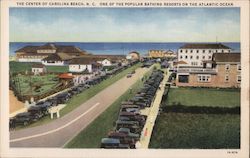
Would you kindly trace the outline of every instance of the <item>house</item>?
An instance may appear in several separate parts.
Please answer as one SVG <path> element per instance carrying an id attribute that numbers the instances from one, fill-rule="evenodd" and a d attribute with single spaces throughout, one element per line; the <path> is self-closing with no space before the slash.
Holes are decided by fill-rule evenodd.
<path id="1" fill-rule="evenodd" d="M 69 63 L 69 70 L 70 72 L 81 73 L 92 73 L 97 71 L 101 68 L 101 64 L 97 63 L 96 60 L 97 60 L 96 58 L 84 57 L 79 57 L 81 58 L 76 58 L 72 59 Z"/>
<path id="2" fill-rule="evenodd" d="M 74 76 L 73 77 L 72 73 L 63 73 L 58 75 L 59 81 L 64 85 L 62 86 L 67 86 L 73 84 L 73 80 Z"/>
<path id="3" fill-rule="evenodd" d="M 68 65 L 68 63 L 72 58 L 72 57 L 65 53 L 54 53 L 56 54 L 52 54 L 47 57 L 43 59 L 42 60 L 42 64 L 52 66 L 61 66 Z"/>
<path id="4" fill-rule="evenodd" d="M 239 53 L 214 53 L 211 61 L 203 61 L 203 66 L 202 68 L 184 67 L 186 68 L 181 67 L 177 68 L 177 72 L 176 85 L 178 86 L 199 87 L 211 87 L 232 88 L 238 88 L 240 87 L 241 79 L 241 67 L 240 58 L 241 54 Z"/>
<path id="5" fill-rule="evenodd" d="M 105 59 L 101 61 L 98 61 L 98 63 L 102 64 L 104 66 L 112 66 L 112 64 L 111 60 L 107 59 Z"/>
<path id="6" fill-rule="evenodd" d="M 193 44 L 186 44 L 178 49 L 178 61 L 184 61 L 188 64 L 185 66 L 202 67 L 203 67 L 203 62 L 201 61 L 208 60 L 212 60 L 212 57 L 213 53 L 229 53 L 233 50 L 230 48 L 220 43 L 211 44 L 211 43 L 206 44 L 200 43 L 195 43 Z"/>
<path id="7" fill-rule="evenodd" d="M 34 75 L 38 75 L 42 73 L 46 73 L 46 67 L 44 65 L 40 64 L 36 64 L 32 65 L 32 66 L 31 70 Z"/>
<path id="8" fill-rule="evenodd" d="M 41 46 L 26 46 L 15 51 L 16 55 L 16 60 L 20 62 L 42 62 L 42 60 L 52 54 L 63 53 L 64 53 L 72 57 L 76 57 L 84 55 L 88 54 L 87 53 L 87 52 L 80 49 L 80 48 L 70 45 L 60 45 L 49 43 L 48 43 Z"/>
<path id="9" fill-rule="evenodd" d="M 134 51 L 133 51 L 129 53 L 126 58 L 129 60 L 140 60 L 140 54 L 138 52 Z"/>

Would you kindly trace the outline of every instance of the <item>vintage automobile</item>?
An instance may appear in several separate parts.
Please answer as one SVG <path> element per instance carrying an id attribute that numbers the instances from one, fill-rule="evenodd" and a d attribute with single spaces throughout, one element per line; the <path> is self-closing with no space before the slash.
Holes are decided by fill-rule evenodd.
<path id="1" fill-rule="evenodd" d="M 112 149 L 117 149 L 115 148 L 120 149 L 129 149 L 129 145 L 127 144 L 121 144 L 119 139 L 111 138 L 102 138 L 101 143 L 101 148 Z"/>
<path id="2" fill-rule="evenodd" d="M 111 138 L 119 139 L 121 144 L 127 144 L 131 147 L 129 148 L 135 148 L 135 144 L 136 142 L 132 137 L 128 137 L 128 135 L 124 133 L 115 132 L 111 131 L 113 132 L 109 132 L 108 137 Z"/>
<path id="3" fill-rule="evenodd" d="M 31 113 L 29 112 L 23 112 L 25 113 L 20 113 L 15 116 L 16 117 L 10 118 L 12 119 L 12 123 L 14 123 L 14 126 L 19 125 L 23 125 L 25 126 L 29 124 L 38 120 L 39 118 L 39 116 Z"/>

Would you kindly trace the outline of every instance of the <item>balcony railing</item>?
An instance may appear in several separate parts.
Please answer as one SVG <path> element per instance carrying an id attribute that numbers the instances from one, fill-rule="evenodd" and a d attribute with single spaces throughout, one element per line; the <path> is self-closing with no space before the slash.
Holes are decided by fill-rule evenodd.
<path id="1" fill-rule="evenodd" d="M 217 70 L 216 69 L 208 68 L 177 68 L 177 72 L 180 73 L 205 73 L 216 74 L 217 72 Z"/>

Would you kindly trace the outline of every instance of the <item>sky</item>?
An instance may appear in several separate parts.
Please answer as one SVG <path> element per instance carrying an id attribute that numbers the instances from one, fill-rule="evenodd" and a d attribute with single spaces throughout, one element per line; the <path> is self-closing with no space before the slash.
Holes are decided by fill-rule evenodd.
<path id="1" fill-rule="evenodd" d="M 10 8 L 9 15 L 10 13 L 10 42 L 216 42 L 216 36 L 218 42 L 240 42 L 240 8 Z"/>

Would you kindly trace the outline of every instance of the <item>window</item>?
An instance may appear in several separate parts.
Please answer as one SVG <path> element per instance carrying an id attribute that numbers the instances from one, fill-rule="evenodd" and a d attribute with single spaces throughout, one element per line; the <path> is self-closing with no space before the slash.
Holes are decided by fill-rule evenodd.
<path id="1" fill-rule="evenodd" d="M 205 56 L 203 56 L 202 59 L 205 59 Z"/>
<path id="2" fill-rule="evenodd" d="M 237 82 L 240 83 L 241 81 L 241 76 L 239 74 L 237 77 Z"/>
<path id="3" fill-rule="evenodd" d="M 182 56 L 180 56 L 180 59 L 182 59 Z"/>
<path id="4" fill-rule="evenodd" d="M 186 59 L 189 57 L 186 55 L 185 58 Z"/>
<path id="5" fill-rule="evenodd" d="M 224 50 L 222 50 L 222 53 L 224 53 Z"/>
<path id="6" fill-rule="evenodd" d="M 225 77 L 225 82 L 229 82 L 229 76 L 227 74 Z"/>
<path id="7" fill-rule="evenodd" d="M 209 50 L 209 53 L 211 53 L 211 50 Z"/>
<path id="8" fill-rule="evenodd" d="M 205 50 L 203 50 L 203 53 L 205 53 Z"/>
<path id="9" fill-rule="evenodd" d="M 182 50 L 179 51 L 182 52 Z"/>
<path id="10" fill-rule="evenodd" d="M 184 51 L 187 53 L 188 51 L 189 50 Z"/>
<path id="11" fill-rule="evenodd" d="M 192 57 L 194 56 L 190 56 L 190 59 L 194 58 Z"/>
<path id="12" fill-rule="evenodd" d="M 193 53 L 193 50 L 190 50 L 191 53 Z"/>
<path id="13" fill-rule="evenodd" d="M 179 75 L 178 77 L 178 81 L 181 83 L 188 83 L 189 81 L 189 75 Z"/>
<path id="14" fill-rule="evenodd" d="M 237 64 L 237 71 L 241 71 L 241 65 L 239 64 Z"/>
<path id="15" fill-rule="evenodd" d="M 211 80 L 211 75 L 198 75 L 198 82 L 210 82 Z"/>
<path id="16" fill-rule="evenodd" d="M 198 53 L 199 53 L 199 50 L 195 51 Z"/>
<path id="17" fill-rule="evenodd" d="M 225 70 L 228 71 L 230 70 L 230 64 L 226 64 L 225 66 Z"/>
<path id="18" fill-rule="evenodd" d="M 196 56 L 196 59 L 199 59 L 199 56 Z"/>
<path id="19" fill-rule="evenodd" d="M 218 51 L 219 50 L 214 51 L 217 53 Z"/>
<path id="20" fill-rule="evenodd" d="M 213 56 L 208 56 L 209 59 L 213 58 L 211 57 Z"/>

